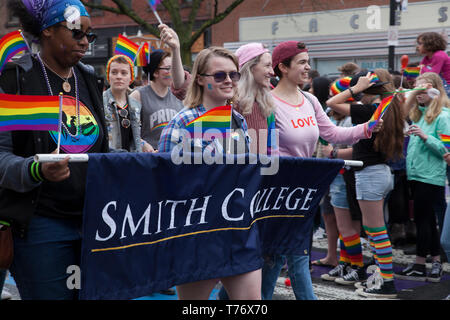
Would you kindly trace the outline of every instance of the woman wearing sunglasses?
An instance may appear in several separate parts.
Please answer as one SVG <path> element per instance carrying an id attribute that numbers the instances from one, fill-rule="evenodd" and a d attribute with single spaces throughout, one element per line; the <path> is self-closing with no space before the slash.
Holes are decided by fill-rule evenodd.
<path id="1" fill-rule="evenodd" d="M 10 268 L 22 299 L 76 299 L 79 292 L 68 288 L 68 266 L 80 266 L 81 227 L 87 167 L 87 163 L 69 163 L 67 158 L 63 161 L 42 164 L 32 161 L 35 153 L 51 153 L 56 149 L 58 133 L 53 131 L 11 131 L 0 133 L 0 220 L 11 223 L 14 236 L 14 260 Z M 39 41 L 40 49 L 35 55 L 28 54 L 6 67 L 0 77 L 0 90 L 10 94 L 35 95 L 58 95 L 61 91 L 64 95 L 60 153 L 101 153 L 109 151 L 101 92 L 93 69 L 79 62 L 96 36 L 92 33 L 90 17 L 80 0 L 9 0 L 8 6 L 12 15 L 19 17 L 23 30 Z"/>
<path id="2" fill-rule="evenodd" d="M 122 55 L 116 55 L 108 60 L 106 71 L 107 80 L 110 85 L 109 89 L 103 92 L 103 98 L 105 117 L 107 123 L 110 147 L 114 149 L 122 149 L 133 152 L 141 152 L 146 143 L 140 137 L 140 132 L 141 128 L 140 123 L 140 116 L 141 106 L 140 102 L 129 96 L 129 86 L 134 80 L 134 65 L 132 60 L 126 56 Z"/>
<path id="3" fill-rule="evenodd" d="M 160 24 L 159 27 L 161 40 L 170 47 L 171 52 L 167 52 L 162 50 L 155 50 L 150 55 L 150 61 L 148 65 L 142 69 L 147 73 L 150 81 L 148 85 L 138 88 L 132 92 L 130 96 L 140 102 L 142 106 L 141 113 L 141 120 L 142 124 L 141 133 L 142 138 L 147 142 L 144 146 L 144 151 L 156 151 L 162 130 L 175 115 L 179 111 L 183 108 L 182 100 L 184 99 L 187 85 L 190 81 L 190 77 L 189 73 L 184 71 L 180 54 L 180 46 L 178 37 L 174 30 L 164 24 Z"/>
<path id="4" fill-rule="evenodd" d="M 186 124 L 216 107 L 228 105 L 235 98 L 237 84 L 240 78 L 238 70 L 239 64 L 236 56 L 228 50 L 218 47 L 211 47 L 201 51 L 195 60 L 192 72 L 192 81 L 189 85 L 184 103 L 186 107 L 175 116 L 163 130 L 159 145 L 159 152 L 170 152 L 179 146 L 185 143 L 185 139 L 194 147 L 199 146 L 203 150 L 210 149 L 210 152 L 226 152 L 226 143 L 221 143 L 221 139 L 205 136 L 201 139 L 192 139 L 188 136 L 184 136 Z M 207 300 L 212 290 L 219 280 L 223 283 L 231 299 L 261 299 L 261 270 L 257 269 L 246 273 L 218 279 L 211 279 L 178 285 L 177 290 L 180 299 L 194 299 Z M 246 143 L 248 153 L 248 143 L 247 128 L 244 118 L 233 109 L 230 121 L 233 132 L 237 134 L 234 139 Z"/>

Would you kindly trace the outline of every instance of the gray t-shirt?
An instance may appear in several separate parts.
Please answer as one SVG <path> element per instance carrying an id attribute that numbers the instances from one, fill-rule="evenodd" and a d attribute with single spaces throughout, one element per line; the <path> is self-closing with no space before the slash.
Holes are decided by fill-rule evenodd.
<path id="1" fill-rule="evenodd" d="M 150 85 L 146 86 L 137 88 L 140 94 L 141 102 L 142 106 L 141 111 L 141 120 L 142 124 L 141 129 L 141 137 L 150 144 L 153 148 L 157 148 L 162 130 L 173 117 L 184 107 L 182 103 L 169 89 L 165 97 L 161 97 L 154 92 Z"/>

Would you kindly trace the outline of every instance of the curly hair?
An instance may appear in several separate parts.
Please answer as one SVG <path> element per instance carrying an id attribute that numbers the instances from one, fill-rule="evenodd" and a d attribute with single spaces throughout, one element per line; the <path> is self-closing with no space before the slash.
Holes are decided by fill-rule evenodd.
<path id="1" fill-rule="evenodd" d="M 7 7 L 11 15 L 18 17 L 21 25 L 24 31 L 29 34 L 36 38 L 40 38 L 41 33 L 40 31 L 41 27 L 38 21 L 30 14 L 21 0 L 8 0 Z"/>
<path id="2" fill-rule="evenodd" d="M 445 51 L 447 47 L 447 43 L 443 36 L 441 34 L 434 32 L 426 32 L 419 35 L 416 40 L 417 42 L 421 41 L 423 44 L 425 50 L 430 52 L 434 52 L 442 50 Z"/>

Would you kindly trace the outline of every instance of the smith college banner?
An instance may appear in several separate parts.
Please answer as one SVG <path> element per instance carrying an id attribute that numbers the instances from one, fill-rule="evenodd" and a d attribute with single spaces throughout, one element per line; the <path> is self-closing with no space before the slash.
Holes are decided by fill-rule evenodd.
<path id="1" fill-rule="evenodd" d="M 175 163 L 168 154 L 94 154 L 89 156 L 89 160 L 83 228 L 80 299 L 130 299 L 140 297 L 178 284 L 239 274 L 261 268 L 263 255 L 272 253 L 301 255 L 309 254 L 313 217 L 320 201 L 330 184 L 344 164 L 343 160 L 326 160 L 279 157 L 277 172 L 271 175 L 260 174 L 265 162 L 253 161 L 248 155 L 242 158 L 234 156 L 235 164 L 207 164 L 195 161 L 190 164 Z"/>

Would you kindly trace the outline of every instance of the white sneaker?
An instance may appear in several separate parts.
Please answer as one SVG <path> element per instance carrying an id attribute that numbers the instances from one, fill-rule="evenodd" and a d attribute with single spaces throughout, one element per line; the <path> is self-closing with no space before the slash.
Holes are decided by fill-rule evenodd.
<path id="1" fill-rule="evenodd" d="M 1 294 L 1 300 L 8 300 L 12 299 L 12 296 L 6 288 L 3 288 L 3 290 Z"/>
<path id="2" fill-rule="evenodd" d="M 323 228 L 319 227 L 316 231 L 313 236 L 313 240 L 317 240 L 326 238 L 325 234 L 325 230 Z"/>

